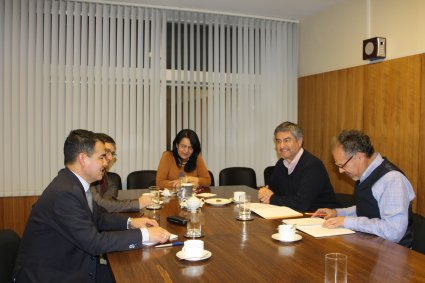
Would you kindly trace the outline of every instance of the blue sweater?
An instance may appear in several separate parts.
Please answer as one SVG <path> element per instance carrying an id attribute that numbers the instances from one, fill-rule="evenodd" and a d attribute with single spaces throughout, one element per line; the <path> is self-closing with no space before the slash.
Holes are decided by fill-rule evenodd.
<path id="1" fill-rule="evenodd" d="M 319 208 L 331 208 L 340 207 L 335 197 L 335 194 L 325 167 L 319 159 L 304 149 L 303 153 L 293 172 L 288 176 L 288 170 L 283 163 L 283 159 L 279 159 L 276 164 L 271 178 L 269 187 L 274 193 L 270 199 L 270 204 L 283 206 L 287 206 L 298 211 L 314 211 Z"/>

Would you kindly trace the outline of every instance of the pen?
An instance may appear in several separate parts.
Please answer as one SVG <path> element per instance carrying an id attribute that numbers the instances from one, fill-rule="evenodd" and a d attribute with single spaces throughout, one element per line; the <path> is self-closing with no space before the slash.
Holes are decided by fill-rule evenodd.
<path id="1" fill-rule="evenodd" d="M 154 247 L 159 248 L 166 247 L 179 246 L 185 244 L 182 242 L 172 242 L 172 243 L 157 245 Z"/>
<path id="2" fill-rule="evenodd" d="M 310 216 L 314 215 L 314 212 L 306 212 L 305 215 L 309 215 Z M 323 217 L 327 215 L 325 214 L 320 214 L 320 213 L 315 216 L 319 217 Z"/>

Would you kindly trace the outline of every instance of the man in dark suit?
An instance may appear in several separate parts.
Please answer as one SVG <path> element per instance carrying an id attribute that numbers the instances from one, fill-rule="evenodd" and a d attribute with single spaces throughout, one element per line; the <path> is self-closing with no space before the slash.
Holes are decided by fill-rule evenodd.
<path id="1" fill-rule="evenodd" d="M 157 241 L 162 243 L 168 241 L 171 234 L 159 226 L 156 221 L 145 218 L 129 218 L 123 215 L 103 213 L 91 199 L 89 187 L 91 183 L 102 178 L 106 164 L 104 143 L 100 141 L 94 133 L 86 130 L 73 130 L 69 135 L 64 143 L 65 166 L 58 174 L 44 191 L 33 208 L 24 232 L 14 271 L 15 282 L 75 282 L 114 281 L 109 269 L 100 267 L 98 255 L 114 251 L 121 251 L 141 248 L 144 241 Z"/>

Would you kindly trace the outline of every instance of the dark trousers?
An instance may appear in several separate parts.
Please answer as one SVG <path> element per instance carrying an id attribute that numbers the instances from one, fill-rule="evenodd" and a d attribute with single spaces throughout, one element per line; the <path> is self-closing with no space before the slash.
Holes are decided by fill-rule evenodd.
<path id="1" fill-rule="evenodd" d="M 109 264 L 100 264 L 100 261 L 97 265 L 96 280 L 96 282 L 101 283 L 115 283 L 115 280 L 111 270 Z"/>

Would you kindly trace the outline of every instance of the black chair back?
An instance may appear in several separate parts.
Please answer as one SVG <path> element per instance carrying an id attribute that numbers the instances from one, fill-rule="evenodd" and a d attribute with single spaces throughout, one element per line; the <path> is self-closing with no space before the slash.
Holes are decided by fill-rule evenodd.
<path id="1" fill-rule="evenodd" d="M 112 172 L 107 172 L 108 180 L 109 182 L 114 184 L 119 190 L 122 190 L 122 181 L 120 175 L 116 173 Z"/>
<path id="2" fill-rule="evenodd" d="M 344 208 L 353 206 L 354 204 L 355 206 L 355 199 L 354 195 L 350 194 L 339 193 L 335 193 L 336 201 L 341 205 L 340 207 Z"/>
<path id="3" fill-rule="evenodd" d="M 413 213 L 413 226 L 412 228 L 413 232 L 413 236 L 412 249 L 419 252 L 423 254 L 425 254 L 425 217 L 415 213 Z"/>
<path id="4" fill-rule="evenodd" d="M 156 170 L 142 170 L 138 171 L 135 171 L 130 173 L 127 177 L 127 189 L 144 189 L 156 185 Z"/>
<path id="5" fill-rule="evenodd" d="M 208 171 L 211 179 L 211 185 L 209 186 L 215 186 L 215 182 L 213 174 L 211 171 Z"/>
<path id="6" fill-rule="evenodd" d="M 16 232 L 12 230 L 7 229 L 5 230 L 0 230 L 0 282 L 12 282 L 13 271 L 20 243 L 20 237 L 16 233 Z"/>
<path id="7" fill-rule="evenodd" d="M 265 185 L 269 185 L 271 177 L 273 173 L 275 166 L 269 166 L 265 168 L 263 173 L 264 175 L 264 179 Z"/>
<path id="8" fill-rule="evenodd" d="M 245 167 L 230 167 L 224 169 L 220 171 L 219 176 L 219 186 L 232 185 L 245 185 L 255 189 L 257 189 L 256 175 L 255 171 L 251 168 Z"/>

